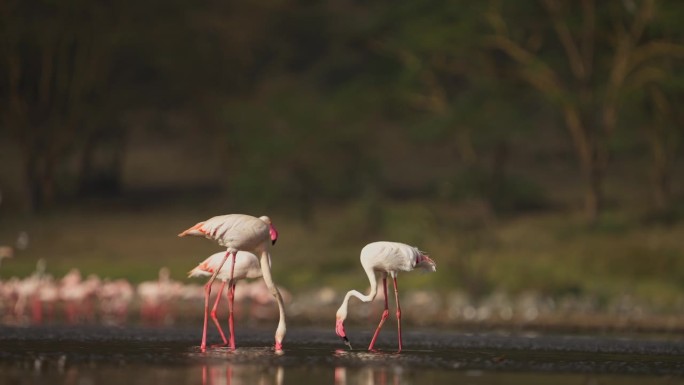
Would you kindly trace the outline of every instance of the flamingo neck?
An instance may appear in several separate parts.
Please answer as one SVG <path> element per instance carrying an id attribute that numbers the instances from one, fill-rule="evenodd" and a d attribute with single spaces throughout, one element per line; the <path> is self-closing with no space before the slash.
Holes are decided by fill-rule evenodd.
<path id="1" fill-rule="evenodd" d="M 347 292 L 343 301 L 337 313 L 337 319 L 343 321 L 346 319 L 348 310 L 348 304 L 351 297 L 355 297 L 364 302 L 370 302 L 376 297 L 377 293 L 377 280 L 374 271 L 371 267 L 363 265 L 364 269 L 368 277 L 370 284 L 370 289 L 369 294 L 365 295 L 356 290 L 351 290 Z"/>
<path id="2" fill-rule="evenodd" d="M 286 318 L 282 296 L 273 281 L 270 270 L 271 260 L 270 254 L 266 251 L 262 252 L 260 263 L 262 271 L 262 276 L 267 286 L 276 300 L 279 310 L 279 321 L 275 336 L 275 347 L 276 351 L 282 350 L 282 342 L 286 333 Z"/>

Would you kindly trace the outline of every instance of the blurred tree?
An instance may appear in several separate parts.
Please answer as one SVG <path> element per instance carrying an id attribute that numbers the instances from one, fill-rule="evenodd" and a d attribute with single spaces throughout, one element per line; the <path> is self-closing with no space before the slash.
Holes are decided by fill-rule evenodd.
<path id="1" fill-rule="evenodd" d="M 648 88 L 644 103 L 651 119 L 641 125 L 647 137 L 647 142 L 651 157 L 651 164 L 652 192 L 655 209 L 662 212 L 670 210 L 671 180 L 676 154 L 682 134 L 681 130 L 684 125 L 683 117 L 675 107 L 674 96 L 667 94 L 662 87 L 656 84 L 652 84 Z"/>
<path id="2" fill-rule="evenodd" d="M 539 106 L 516 82 L 505 83 L 496 78 L 498 73 L 494 59 L 482 50 L 482 37 L 486 29 L 481 20 L 487 4 L 467 1 L 415 1 L 381 9 L 368 34 L 368 46 L 377 58 L 385 59 L 385 77 L 390 76 L 391 81 L 385 87 L 390 91 L 385 96 L 390 113 L 386 118 L 407 131 L 407 139 L 413 149 L 428 148 L 439 160 L 426 159 L 425 163 L 451 160 L 446 174 L 432 175 L 428 184 L 436 187 L 437 194 L 454 198 L 472 197 L 485 200 L 496 210 L 521 209 L 542 204 L 538 195 L 531 199 L 516 194 L 511 184 L 518 178 L 511 177 L 510 161 L 517 149 L 518 142 L 532 132 L 528 114 Z"/>
<path id="3" fill-rule="evenodd" d="M 84 138 L 87 143 L 90 134 L 85 116 L 99 114 L 106 101 L 107 86 L 110 81 L 112 49 L 117 37 L 116 30 L 120 15 L 117 9 L 106 3 L 93 4 L 77 0 L 58 2 L 45 0 L 37 2 L 7 1 L 0 5 L 1 30 L 3 55 L 0 70 L 4 73 L 0 95 L 3 102 L 0 108 L 3 126 L 11 131 L 20 144 L 24 155 L 24 167 L 31 205 L 36 208 L 52 205 L 57 193 L 57 172 L 67 158 Z"/>
<path id="4" fill-rule="evenodd" d="M 628 106 L 641 113 L 635 120 L 646 136 L 646 145 L 650 153 L 651 163 L 650 171 L 653 203 L 657 212 L 665 213 L 671 210 L 671 183 L 678 151 L 680 147 L 684 126 L 684 114 L 676 106 L 681 104 L 684 93 L 684 73 L 681 53 L 673 52 L 673 55 L 667 55 L 645 62 L 638 72 L 628 79 L 627 90 L 631 102 Z M 667 41 L 680 42 L 684 39 L 680 21 L 684 15 L 684 4 L 677 1 L 661 1 L 655 11 L 651 35 Z"/>
<path id="5" fill-rule="evenodd" d="M 220 2 L 197 15 L 202 33 L 223 58 L 222 92 L 216 94 L 220 115 L 210 134 L 219 140 L 226 172 L 225 183 L 229 199 L 245 204 L 269 205 L 285 201 L 305 220 L 310 217 L 314 202 L 334 201 L 364 194 L 364 184 L 372 180 L 373 162 L 367 151 L 367 141 L 374 136 L 360 122 L 372 117 L 374 92 L 368 78 L 356 70 L 364 58 L 353 41 L 356 29 L 334 16 L 332 12 L 343 3 L 326 4 L 303 1 L 290 2 L 230 3 Z"/>
<path id="6" fill-rule="evenodd" d="M 680 57 L 684 55 L 684 46 L 654 32 L 651 27 L 655 22 L 656 0 L 620 2 L 596 2 L 591 0 L 569 3 L 556 0 L 541 0 L 536 4 L 524 5 L 492 1 L 486 17 L 493 32 L 489 38 L 489 44 L 512 60 L 522 79 L 547 98 L 560 109 L 576 150 L 586 182 L 585 209 L 590 219 L 595 220 L 603 205 L 603 181 L 608 159 L 608 143 L 615 130 L 620 112 L 620 102 L 630 78 L 639 76 L 652 60 L 664 57 Z M 550 35 L 555 35 L 556 41 L 546 40 Z"/>

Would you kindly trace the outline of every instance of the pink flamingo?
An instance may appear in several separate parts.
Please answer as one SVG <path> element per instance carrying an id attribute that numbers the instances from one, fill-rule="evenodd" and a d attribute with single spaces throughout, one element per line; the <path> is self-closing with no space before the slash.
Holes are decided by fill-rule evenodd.
<path id="1" fill-rule="evenodd" d="M 226 283 L 228 281 L 228 289 L 226 293 L 228 299 L 229 315 L 230 349 L 235 349 L 234 330 L 234 307 L 235 289 L 236 281 L 244 279 L 258 278 L 262 276 L 262 272 L 260 267 L 258 258 L 253 254 L 245 251 L 238 251 L 235 255 L 235 259 L 233 269 L 233 276 L 231 280 L 229 271 L 224 265 L 220 270 L 216 276 L 222 283 L 218 292 L 216 300 L 210 314 L 212 319 L 220 334 L 223 341 L 223 347 L 229 344 L 221 327 L 216 316 L 218 305 Z M 212 276 L 224 260 L 225 253 L 221 252 L 212 255 L 206 259 L 188 273 L 188 277 L 201 277 Z"/>
<path id="2" fill-rule="evenodd" d="M 436 271 L 436 263 L 417 248 L 402 243 L 381 241 L 368 244 L 361 251 L 360 260 L 370 282 L 370 293 L 366 296 L 355 290 L 348 291 L 336 315 L 336 333 L 351 350 L 351 345 L 346 335 L 344 324 L 347 314 L 349 299 L 353 296 L 364 302 L 371 302 L 377 295 L 377 280 L 375 272 L 380 272 L 383 282 L 385 305 L 380 321 L 367 350 L 372 351 L 381 328 L 389 315 L 387 289 L 387 278 L 388 274 L 392 277 L 394 284 L 395 298 L 397 306 L 396 314 L 398 326 L 398 352 L 402 351 L 401 317 L 397 281 L 397 275 L 399 271 L 411 271 L 416 268 L 428 271 Z"/>
<path id="3" fill-rule="evenodd" d="M 230 273 L 228 277 L 229 281 L 233 281 L 235 265 L 235 257 L 238 251 L 246 251 L 256 255 L 260 255 L 260 264 L 264 280 L 279 306 L 279 322 L 275 335 L 275 351 L 281 351 L 286 330 L 284 306 L 282 297 L 271 276 L 270 264 L 271 258 L 268 250 L 270 245 L 276 242 L 278 234 L 269 217 L 265 216 L 258 218 L 252 216 L 240 214 L 227 214 L 229 215 L 216 216 L 202 222 L 180 233 L 179 238 L 187 235 L 202 236 L 217 241 L 220 245 L 227 248 L 225 255 L 205 286 L 205 308 L 203 332 L 201 347 L 201 351 L 206 351 L 206 340 L 209 305 L 209 301 L 212 285 L 217 275 L 228 258 L 232 255 Z"/>
<path id="4" fill-rule="evenodd" d="M 170 308 L 178 291 L 180 291 L 181 283 L 172 280 L 170 276 L 170 270 L 166 267 L 162 267 L 159 271 L 157 280 L 141 282 L 137 287 L 137 293 L 141 300 L 140 312 L 141 316 L 141 320 L 147 323 L 160 325 L 165 322 L 169 322 L 173 313 Z"/>

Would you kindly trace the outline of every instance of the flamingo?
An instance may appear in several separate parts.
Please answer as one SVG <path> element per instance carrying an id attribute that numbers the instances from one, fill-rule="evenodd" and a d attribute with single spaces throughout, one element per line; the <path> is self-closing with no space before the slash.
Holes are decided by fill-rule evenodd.
<path id="1" fill-rule="evenodd" d="M 12 247 L 8 246 L 4 246 L 0 245 L 0 265 L 2 264 L 2 260 L 6 258 L 12 258 L 14 255 L 14 251 Z"/>
<path id="2" fill-rule="evenodd" d="M 229 281 L 233 280 L 235 264 L 235 256 L 238 251 L 246 251 L 259 256 L 262 275 L 266 284 L 277 303 L 279 308 L 279 321 L 275 336 L 275 351 L 282 351 L 282 344 L 286 331 L 284 306 L 282 297 L 271 276 L 269 246 L 277 241 L 278 233 L 269 217 L 263 216 L 258 218 L 242 214 L 228 214 L 213 217 L 205 221 L 201 222 L 182 232 L 177 236 L 182 237 L 190 235 L 195 236 L 203 236 L 208 239 L 214 240 L 228 249 L 223 259 L 208 281 L 205 285 L 205 310 L 202 342 L 200 347 L 202 352 L 206 351 L 206 339 L 209 303 L 212 285 L 218 273 L 227 259 L 231 256 L 231 267 L 229 277 Z"/>
<path id="3" fill-rule="evenodd" d="M 226 293 L 229 303 L 229 318 L 230 348 L 235 350 L 234 329 L 234 320 L 233 313 L 236 281 L 247 278 L 249 279 L 262 277 L 262 273 L 258 258 L 254 254 L 243 251 L 238 251 L 235 255 L 232 280 L 229 272 L 224 265 L 215 277 L 222 281 L 214 306 L 210 314 L 223 340 L 223 346 L 228 345 L 225 335 L 216 317 L 216 313 L 221 296 L 226 282 L 228 282 L 228 289 Z M 210 256 L 189 272 L 187 276 L 192 277 L 212 276 L 224 260 L 225 253 L 219 252 Z"/>
<path id="4" fill-rule="evenodd" d="M 436 271 L 436 265 L 434 261 L 416 247 L 396 242 L 379 241 L 368 244 L 361 251 L 360 260 L 370 282 L 370 291 L 368 295 L 364 295 L 354 289 L 347 292 L 343 301 L 336 314 L 336 333 L 351 350 L 351 345 L 347 337 L 344 327 L 344 322 L 347 316 L 349 298 L 355 297 L 364 302 L 371 302 L 377 295 L 377 280 L 375 272 L 380 272 L 383 282 L 385 305 L 381 319 L 368 348 L 369 351 L 373 351 L 375 343 L 381 328 L 389 315 L 387 289 L 387 279 L 388 275 L 392 277 L 394 285 L 395 297 L 397 308 L 396 313 L 398 328 L 398 352 L 402 351 L 401 314 L 397 282 L 398 271 L 411 271 L 417 268 L 432 272 Z"/>
<path id="5" fill-rule="evenodd" d="M 158 280 L 153 280 L 141 282 L 137 288 L 137 293 L 141 300 L 141 308 L 140 306 L 141 319 L 146 322 L 159 324 L 168 321 L 171 314 L 170 308 L 176 295 L 180 292 L 182 284 L 171 279 L 170 275 L 170 271 L 168 267 L 163 267 L 158 271 Z"/>

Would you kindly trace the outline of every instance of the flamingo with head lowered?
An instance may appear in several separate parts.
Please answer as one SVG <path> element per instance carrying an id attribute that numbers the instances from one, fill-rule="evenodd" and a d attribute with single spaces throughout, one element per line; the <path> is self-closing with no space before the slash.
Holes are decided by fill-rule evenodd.
<path id="1" fill-rule="evenodd" d="M 377 295 L 377 283 L 376 272 L 380 273 L 383 283 L 385 306 L 378 326 L 367 350 L 373 351 L 376 340 L 383 325 L 389 315 L 387 289 L 387 280 L 388 274 L 393 280 L 397 308 L 396 313 L 398 328 L 398 352 L 402 351 L 401 316 L 401 310 L 399 300 L 397 281 L 398 272 L 403 271 L 407 272 L 416 269 L 421 269 L 432 272 L 436 271 L 436 263 L 418 248 L 401 243 L 381 241 L 368 244 L 361 251 L 360 260 L 370 282 L 370 291 L 367 296 L 355 290 L 348 291 L 336 315 L 336 333 L 351 350 L 351 345 L 347 337 L 344 326 L 344 322 L 347 316 L 348 304 L 351 297 L 355 297 L 364 302 L 371 302 Z"/>
<path id="2" fill-rule="evenodd" d="M 258 278 L 262 276 L 262 273 L 258 258 L 254 254 L 243 251 L 238 251 L 235 255 L 232 280 L 230 277 L 230 272 L 224 264 L 216 276 L 222 282 L 215 302 L 210 314 L 213 321 L 218 330 L 223 341 L 223 346 L 230 344 L 231 349 L 235 349 L 234 328 L 234 301 L 236 281 L 244 279 Z M 190 277 L 212 276 L 222 262 L 226 253 L 220 252 L 212 255 L 206 259 L 188 273 Z M 217 309 L 226 283 L 228 281 L 228 288 L 226 295 L 228 299 L 229 317 L 229 325 L 230 341 L 227 340 L 216 316 Z"/>
<path id="3" fill-rule="evenodd" d="M 269 217 L 263 216 L 259 218 L 242 214 L 229 214 L 214 217 L 199 223 L 180 233 L 179 238 L 189 235 L 196 236 L 202 236 L 215 241 L 227 248 L 225 255 L 205 286 L 205 306 L 204 323 L 201 350 L 206 351 L 206 340 L 209 305 L 209 299 L 212 285 L 217 275 L 228 258 L 232 256 L 230 272 L 228 278 L 230 282 L 234 278 L 236 255 L 239 251 L 246 251 L 260 257 L 260 265 L 264 281 L 277 302 L 279 309 L 279 321 L 275 336 L 275 351 L 281 351 L 286 329 L 284 305 L 282 297 L 272 278 L 270 267 L 271 259 L 269 248 L 271 244 L 275 244 L 278 234 Z"/>

